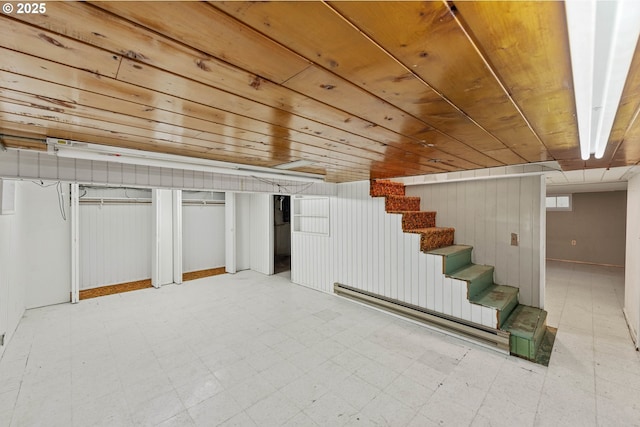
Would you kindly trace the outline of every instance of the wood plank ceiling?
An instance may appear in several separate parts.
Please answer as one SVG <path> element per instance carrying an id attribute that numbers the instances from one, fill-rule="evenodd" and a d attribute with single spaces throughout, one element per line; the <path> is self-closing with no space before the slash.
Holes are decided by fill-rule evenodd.
<path id="1" fill-rule="evenodd" d="M 297 170 L 323 174 L 332 182 L 444 172 L 558 159 L 564 170 L 637 164 L 640 160 L 640 45 L 636 53 L 604 159 L 580 161 L 564 6 L 562 2 L 234 2 L 47 2 L 45 14 L 0 16 L 0 133 L 6 146 L 39 149 L 46 148 L 38 140 L 46 136 L 263 166 L 273 166 L 305 158 L 314 164 Z"/>

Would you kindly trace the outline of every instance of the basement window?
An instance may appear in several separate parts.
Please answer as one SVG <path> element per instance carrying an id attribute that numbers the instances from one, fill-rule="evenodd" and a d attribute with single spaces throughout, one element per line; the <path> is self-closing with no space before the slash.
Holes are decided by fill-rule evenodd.
<path id="1" fill-rule="evenodd" d="M 571 193 L 567 195 L 555 195 L 546 197 L 546 211 L 572 211 L 572 198 Z"/>

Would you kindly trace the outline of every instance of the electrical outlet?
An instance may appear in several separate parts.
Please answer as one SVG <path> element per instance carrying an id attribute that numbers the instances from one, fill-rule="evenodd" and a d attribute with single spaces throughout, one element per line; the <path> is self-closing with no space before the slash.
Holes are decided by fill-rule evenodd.
<path id="1" fill-rule="evenodd" d="M 518 246 L 519 242 L 519 237 L 517 233 L 511 233 L 511 245 L 514 246 Z"/>
<path id="2" fill-rule="evenodd" d="M 571 244 L 572 246 L 576 246 L 576 242 L 577 244 L 576 240 L 571 240 Z"/>

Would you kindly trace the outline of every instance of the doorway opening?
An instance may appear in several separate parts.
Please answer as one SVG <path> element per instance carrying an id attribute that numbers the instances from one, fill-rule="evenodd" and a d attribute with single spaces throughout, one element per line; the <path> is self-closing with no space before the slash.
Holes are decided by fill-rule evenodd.
<path id="1" fill-rule="evenodd" d="M 274 274 L 290 271 L 291 267 L 291 227 L 290 196 L 278 195 L 274 195 L 274 201 L 273 205 L 274 213 Z"/>

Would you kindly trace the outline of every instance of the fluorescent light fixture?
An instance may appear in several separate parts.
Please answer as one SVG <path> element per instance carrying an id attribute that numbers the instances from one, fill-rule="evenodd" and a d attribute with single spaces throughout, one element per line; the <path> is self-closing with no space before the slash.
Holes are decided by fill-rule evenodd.
<path id="1" fill-rule="evenodd" d="M 571 55 L 578 126 L 582 159 L 587 161 L 592 153 L 599 159 L 603 157 L 606 148 L 640 32 L 640 3 L 636 0 L 618 0 L 608 1 L 586 0 L 567 0 L 565 3 Z"/>
<path id="2" fill-rule="evenodd" d="M 77 159 L 113 162 L 125 164 L 188 170 L 232 175 L 251 176 L 269 179 L 283 179 L 307 182 L 324 182 L 324 175 L 299 172 L 292 172 L 272 168 L 217 161 L 177 155 L 114 147 L 49 137 L 46 141 L 49 153 L 62 157 Z"/>
<path id="3" fill-rule="evenodd" d="M 313 165 L 315 162 L 308 160 L 302 159 L 295 161 L 291 162 L 274 166 L 275 169 L 285 170 L 303 167 Z"/>

